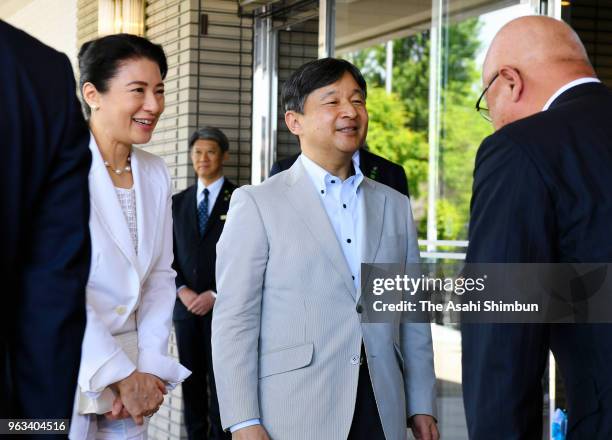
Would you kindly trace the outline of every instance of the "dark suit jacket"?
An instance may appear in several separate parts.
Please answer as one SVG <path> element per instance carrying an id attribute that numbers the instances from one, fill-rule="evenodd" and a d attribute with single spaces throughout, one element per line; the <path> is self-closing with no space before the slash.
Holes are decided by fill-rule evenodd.
<path id="1" fill-rule="evenodd" d="M 478 151 L 475 169 L 467 262 L 612 262 L 612 93 L 602 84 L 589 83 L 572 88 L 560 95 L 548 110 L 508 125 L 485 140 Z M 611 395 L 612 391 L 612 325 L 487 325 L 463 325 L 463 388 L 470 439 L 541 439 L 541 379 L 550 346 L 563 376 L 568 399 L 569 439 L 612 439 Z"/>
<path id="2" fill-rule="evenodd" d="M 90 257 L 88 175 L 91 159 L 88 147 L 89 135 L 75 92 L 76 87 L 71 67 L 66 56 L 49 48 L 28 35 L 0 21 L 0 155 L 0 265 L 2 284 L 3 316 L 0 320 L 0 417 L 47 418 L 67 418 L 71 417 L 80 359 L 80 350 L 85 324 L 85 287 L 89 271 Z"/>
<path id="3" fill-rule="evenodd" d="M 204 234 L 201 238 L 197 227 L 196 198 L 197 184 L 193 185 L 185 190 L 173 196 L 174 252 L 174 268 L 177 273 L 176 280 L 177 288 L 184 285 L 198 293 L 208 290 L 216 290 L 215 272 L 216 254 L 216 245 L 223 229 L 231 195 L 236 186 L 226 178 L 209 217 Z M 173 320 L 184 319 L 193 316 L 177 297 Z"/>
<path id="4" fill-rule="evenodd" d="M 363 175 L 386 185 L 407 196 L 409 196 L 407 179 L 403 167 L 390 161 L 363 148 L 360 151 L 360 167 Z M 270 171 L 270 176 L 289 169 L 300 155 L 298 154 L 274 163 Z"/>

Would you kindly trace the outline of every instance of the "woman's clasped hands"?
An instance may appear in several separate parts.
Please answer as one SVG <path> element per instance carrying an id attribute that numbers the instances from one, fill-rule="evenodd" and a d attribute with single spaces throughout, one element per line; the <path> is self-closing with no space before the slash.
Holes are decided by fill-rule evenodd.
<path id="1" fill-rule="evenodd" d="M 110 386 L 115 391 L 116 397 L 111 411 L 105 414 L 106 418 L 110 420 L 117 420 L 131 417 L 137 425 L 142 425 L 144 422 L 144 417 L 149 417 L 158 411 L 163 402 L 164 396 L 167 392 L 165 384 L 157 377 L 151 374 L 135 371 L 129 376 Z"/>

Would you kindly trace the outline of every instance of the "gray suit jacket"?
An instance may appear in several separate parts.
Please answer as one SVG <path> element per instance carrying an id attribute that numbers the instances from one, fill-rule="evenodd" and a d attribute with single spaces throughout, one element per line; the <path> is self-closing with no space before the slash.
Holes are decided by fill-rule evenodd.
<path id="1" fill-rule="evenodd" d="M 297 161 L 291 168 L 255 186 L 242 187 L 233 193 L 225 227 L 217 247 L 217 278 L 218 295 L 214 310 L 212 329 L 213 362 L 223 428 L 258 416 L 273 440 L 334 440 L 347 438 L 353 417 L 359 369 L 355 356 L 359 357 L 362 340 L 365 346 L 373 389 L 387 440 L 404 440 L 407 436 L 407 418 L 415 414 L 435 414 L 435 384 L 430 324 L 361 324 L 356 308 L 359 295 L 330 221 L 314 187 L 301 162 Z M 363 262 L 398 263 L 419 261 L 417 239 L 408 198 L 386 186 L 366 178 L 361 184 L 365 221 L 362 255 Z"/>

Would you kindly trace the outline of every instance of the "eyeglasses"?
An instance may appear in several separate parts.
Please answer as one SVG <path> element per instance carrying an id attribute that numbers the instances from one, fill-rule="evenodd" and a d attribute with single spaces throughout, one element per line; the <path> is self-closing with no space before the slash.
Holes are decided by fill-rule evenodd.
<path id="1" fill-rule="evenodd" d="M 493 121 L 492 120 L 489 112 L 489 108 L 481 107 L 480 104 L 486 93 L 491 86 L 495 80 L 499 75 L 499 73 L 497 73 L 489 83 L 483 91 L 477 101 L 475 107 L 477 111 L 483 118 L 489 122 Z"/>

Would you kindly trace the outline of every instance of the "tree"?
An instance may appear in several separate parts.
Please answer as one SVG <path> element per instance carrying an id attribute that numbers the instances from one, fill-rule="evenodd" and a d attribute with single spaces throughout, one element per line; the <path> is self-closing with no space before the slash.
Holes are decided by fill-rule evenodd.
<path id="1" fill-rule="evenodd" d="M 367 105 L 369 116 L 369 125 L 367 143 L 371 151 L 403 166 L 409 182 L 409 191 L 412 197 L 418 198 L 421 191 L 419 183 L 427 180 L 427 142 L 423 133 L 414 131 L 406 126 L 406 121 L 409 117 L 401 100 L 398 95 L 394 94 L 387 95 L 384 89 L 375 86 L 368 91 Z"/>
<path id="2" fill-rule="evenodd" d="M 368 137 L 368 143 L 374 152 L 403 165 L 408 176 L 413 205 L 424 207 L 426 198 L 428 146 L 427 141 L 429 110 L 429 82 L 430 33 L 427 31 L 394 41 L 393 94 L 383 95 L 382 89 L 385 79 L 386 50 L 382 44 L 348 55 L 349 59 L 361 69 L 372 92 L 367 99 L 371 120 L 371 127 Z M 481 46 L 478 37 L 481 25 L 478 19 L 469 19 L 443 28 L 442 80 L 440 133 L 439 192 L 437 211 L 438 239 L 457 239 L 466 238 L 474 159 L 477 148 L 484 137 L 491 132 L 491 126 L 474 112 L 474 103 L 480 90 L 479 72 L 474 61 Z M 421 209 L 416 212 L 420 236 L 425 235 L 426 221 L 426 209 Z M 400 102 L 403 106 L 403 111 L 398 107 Z"/>
<path id="3" fill-rule="evenodd" d="M 400 39 L 394 40 L 393 53 L 394 64 L 393 71 L 393 91 L 397 93 L 404 102 L 410 118 L 408 124 L 417 131 L 426 131 L 428 127 L 430 48 L 430 30 Z M 442 82 L 444 91 L 450 90 L 464 96 L 468 95 L 478 74 L 475 64 L 475 59 L 480 47 L 478 36 L 481 26 L 479 19 L 470 19 L 444 28 L 442 63 L 444 67 Z M 377 45 L 349 55 L 347 58 L 360 68 L 369 86 L 383 87 L 385 83 L 386 50 L 384 45 Z"/>
<path id="4" fill-rule="evenodd" d="M 437 230 L 439 239 L 463 239 L 467 238 L 471 192 L 473 177 L 473 169 L 476 152 L 481 142 L 491 131 L 491 126 L 474 111 L 474 103 L 477 98 L 472 94 L 463 96 L 452 91 L 447 91 L 442 120 L 442 131 L 440 139 L 439 184 L 439 200 L 447 202 L 453 207 L 454 211 L 448 207 L 437 211 L 438 225 L 442 223 L 446 227 Z"/>

